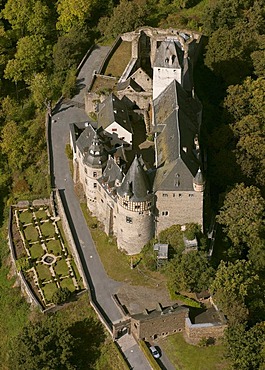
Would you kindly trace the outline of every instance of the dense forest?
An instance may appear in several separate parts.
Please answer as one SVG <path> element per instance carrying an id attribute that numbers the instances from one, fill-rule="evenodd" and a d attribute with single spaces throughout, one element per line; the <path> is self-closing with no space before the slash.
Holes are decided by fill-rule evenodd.
<path id="1" fill-rule="evenodd" d="M 119 33 L 129 31 L 143 25 L 155 27 L 171 27 L 200 31 L 204 36 L 204 49 L 195 71 L 195 88 L 204 108 L 203 115 L 202 142 L 207 151 L 208 164 L 207 175 L 212 207 L 217 214 L 218 229 L 216 245 L 212 261 L 208 261 L 203 250 L 193 256 L 177 255 L 172 261 L 170 269 L 176 289 L 199 291 L 208 284 L 216 302 L 228 318 L 229 326 L 225 336 L 226 351 L 235 369 L 262 369 L 265 365 L 265 300 L 264 296 L 265 258 L 265 134 L 265 0 L 105 0 L 0 0 L 0 187 L 0 221 L 1 225 L 0 246 L 1 265 L 0 272 L 0 312 L 1 326 L 4 317 L 13 316 L 12 323 L 7 320 L 1 330 L 5 351 L 10 341 L 14 354 L 20 344 L 12 338 L 19 334 L 23 325 L 28 321 L 28 312 L 24 302 L 14 293 L 6 279 L 8 272 L 5 262 L 7 256 L 6 229 L 8 206 L 18 199 L 32 199 L 38 196 L 48 196 L 50 190 L 45 137 L 45 113 L 49 100 L 53 105 L 61 95 L 70 96 L 75 88 L 76 67 L 89 47 L 96 42 L 111 42 Z M 8 356 L 1 355 L 1 363 L 8 370 Z M 68 342 L 70 333 L 63 333 Z M 189 280 L 183 276 L 189 274 Z M 23 335 L 29 335 L 27 329 Z M 40 323 L 38 330 L 43 330 Z M 68 357 L 63 360 L 68 364 Z"/>

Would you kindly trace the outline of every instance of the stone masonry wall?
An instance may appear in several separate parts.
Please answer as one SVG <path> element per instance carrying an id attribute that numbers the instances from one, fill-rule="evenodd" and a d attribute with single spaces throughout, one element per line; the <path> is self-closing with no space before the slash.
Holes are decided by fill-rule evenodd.
<path id="1" fill-rule="evenodd" d="M 195 343 L 199 342 L 202 338 L 211 338 L 218 339 L 224 336 L 224 331 L 227 326 L 226 324 L 214 324 L 210 323 L 200 324 L 192 324 L 189 318 L 185 318 L 185 332 L 188 338 L 191 340 Z"/>
<path id="2" fill-rule="evenodd" d="M 157 221 L 157 228 L 156 232 L 158 234 L 163 230 L 175 224 L 184 224 L 194 222 L 202 225 L 203 221 L 203 193 L 199 192 L 189 191 L 191 192 L 183 191 L 176 192 L 168 191 L 159 191 L 155 194 L 157 195 L 157 200 L 156 205 L 158 213 Z"/>

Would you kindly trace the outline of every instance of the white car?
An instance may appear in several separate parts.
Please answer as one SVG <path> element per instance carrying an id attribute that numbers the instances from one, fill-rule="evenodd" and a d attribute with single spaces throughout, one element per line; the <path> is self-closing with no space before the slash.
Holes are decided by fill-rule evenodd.
<path id="1" fill-rule="evenodd" d="M 157 359 L 160 358 L 160 354 L 155 347 L 156 346 L 151 346 L 150 348 L 151 354 L 152 352 L 153 357 Z"/>

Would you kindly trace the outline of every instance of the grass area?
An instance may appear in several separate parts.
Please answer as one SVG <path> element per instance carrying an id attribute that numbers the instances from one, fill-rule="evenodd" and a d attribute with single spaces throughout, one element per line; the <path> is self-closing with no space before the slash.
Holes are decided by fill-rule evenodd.
<path id="1" fill-rule="evenodd" d="M 52 299 L 53 294 L 57 291 L 58 288 L 57 287 L 55 283 L 51 283 L 44 285 L 42 288 L 43 291 L 45 296 L 46 300 L 51 301 Z"/>
<path id="2" fill-rule="evenodd" d="M 125 69 L 131 58 L 131 42 L 123 41 L 122 41 L 120 45 L 114 53 L 109 62 L 104 73 L 106 75 L 112 76 L 115 77 L 121 77 L 121 76 Z"/>
<path id="3" fill-rule="evenodd" d="M 64 275 L 69 275 L 69 269 L 67 264 L 65 260 L 64 259 L 60 259 L 62 260 L 57 261 L 55 266 L 54 267 L 55 272 L 59 275 L 66 276 Z"/>
<path id="4" fill-rule="evenodd" d="M 55 228 L 53 224 L 49 222 L 44 222 L 46 223 L 41 224 L 40 228 L 42 233 L 45 237 L 50 237 L 50 238 L 54 237 L 55 233 Z"/>
<path id="5" fill-rule="evenodd" d="M 177 369 L 186 370 L 224 370 L 229 368 L 229 364 L 224 358 L 224 348 L 221 344 L 205 347 L 200 347 L 196 346 L 186 343 L 181 332 L 167 337 L 162 339 L 158 341 L 158 345 L 164 350 L 172 363 Z"/>
<path id="6" fill-rule="evenodd" d="M 38 241 L 38 239 L 39 235 L 37 230 L 34 225 L 29 225 L 24 229 L 25 237 L 29 242 L 33 242 Z"/>
<path id="7" fill-rule="evenodd" d="M 35 212 L 36 217 L 42 220 L 44 220 L 48 219 L 48 216 L 46 212 L 44 211 L 46 210 L 39 210 Z"/>
<path id="8" fill-rule="evenodd" d="M 50 240 L 47 244 L 46 242 L 46 246 L 48 250 L 48 252 L 53 254 L 58 255 L 62 253 L 62 250 L 61 245 L 59 240 Z"/>
<path id="9" fill-rule="evenodd" d="M 39 259 L 44 255 L 44 251 L 42 247 L 39 243 L 35 243 L 37 244 L 33 244 L 29 249 L 31 256 L 32 259 Z"/>
<path id="10" fill-rule="evenodd" d="M 44 281 L 49 281 L 51 278 L 51 273 L 48 267 L 48 266 L 42 264 L 38 264 L 36 267 L 36 270 L 38 274 L 39 278 L 40 279 Z"/>
<path id="11" fill-rule="evenodd" d="M 84 287 L 83 282 L 78 270 L 75 262 L 73 258 L 71 261 L 71 265 L 73 269 L 75 276 L 76 279 L 78 283 L 80 288 L 83 289 Z"/>
<path id="12" fill-rule="evenodd" d="M 117 281 L 124 281 L 130 283 L 134 285 L 148 285 L 152 284 L 152 278 L 158 281 L 162 281 L 164 279 L 159 272 L 152 272 L 145 270 L 140 266 L 142 270 L 142 274 L 137 268 L 132 269 L 130 268 L 131 262 L 131 257 L 125 254 L 118 249 L 116 243 L 114 239 L 109 237 L 101 230 L 99 226 L 95 228 L 91 227 L 97 224 L 97 219 L 89 214 L 86 204 L 82 202 L 81 206 L 84 216 L 90 229 L 91 234 L 102 262 L 105 270 L 109 276 L 113 279 Z M 138 260 L 142 257 L 140 256 L 134 256 L 134 263 L 138 258 Z"/>
<path id="13" fill-rule="evenodd" d="M 66 278 L 62 280 L 61 279 L 60 284 L 61 288 L 67 288 L 72 292 L 76 291 L 75 290 L 75 287 L 71 278 Z"/>
<path id="14" fill-rule="evenodd" d="M 87 294 L 84 294 L 79 297 L 77 301 L 69 303 L 54 315 L 55 319 L 65 325 L 66 321 L 70 328 L 70 330 L 73 336 L 81 337 L 80 346 L 76 352 L 77 358 L 82 360 L 83 365 L 78 366 L 78 370 L 101 370 L 105 369 L 110 370 L 128 370 L 128 368 L 122 359 L 112 339 L 98 320 L 96 315 L 89 303 Z"/>
<path id="15" fill-rule="evenodd" d="M 117 82 L 117 80 L 112 79 L 108 79 L 104 78 L 101 76 L 96 76 L 96 77 L 92 86 L 91 91 L 100 94 L 108 93 L 109 91 L 113 91 L 115 86 Z"/>
<path id="16" fill-rule="evenodd" d="M 1 370 L 9 370 L 7 364 L 10 341 L 13 337 L 19 335 L 22 328 L 28 321 L 29 310 L 29 306 L 22 296 L 20 288 L 14 287 L 15 279 L 10 277 L 9 268 L 10 266 L 5 263 L 6 258 L 9 252 L 6 240 L 7 240 L 6 233 L 6 224 L 3 227 L 3 232 L 0 230 L 0 298 L 0 349 L 0 358 Z"/>
<path id="17" fill-rule="evenodd" d="M 17 213 L 19 214 L 19 219 L 23 224 L 27 224 L 32 222 L 32 220 L 33 216 L 31 211 L 25 211 Z"/>

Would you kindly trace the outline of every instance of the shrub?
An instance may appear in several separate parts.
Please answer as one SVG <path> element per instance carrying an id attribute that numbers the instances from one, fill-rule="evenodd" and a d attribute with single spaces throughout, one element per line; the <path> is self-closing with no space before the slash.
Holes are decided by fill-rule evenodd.
<path id="1" fill-rule="evenodd" d="M 71 294 L 70 290 L 66 287 L 64 288 L 59 289 L 53 294 L 52 298 L 52 302 L 57 305 L 65 302 L 69 300 L 71 296 Z"/>

